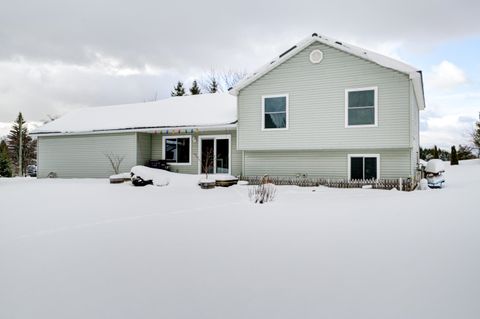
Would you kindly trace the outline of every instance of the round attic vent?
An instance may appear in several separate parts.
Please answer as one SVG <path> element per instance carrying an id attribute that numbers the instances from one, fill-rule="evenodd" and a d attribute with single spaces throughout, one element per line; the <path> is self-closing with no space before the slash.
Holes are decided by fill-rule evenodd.
<path id="1" fill-rule="evenodd" d="M 323 52 L 320 50 L 316 49 L 312 51 L 311 52 L 309 58 L 311 63 L 312 63 L 316 64 L 321 62 L 323 58 Z"/>

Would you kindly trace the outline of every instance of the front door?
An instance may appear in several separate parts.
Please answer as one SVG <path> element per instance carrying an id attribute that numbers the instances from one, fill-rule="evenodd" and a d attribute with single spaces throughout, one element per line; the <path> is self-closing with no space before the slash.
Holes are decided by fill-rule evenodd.
<path id="1" fill-rule="evenodd" d="M 201 157 L 199 173 L 211 173 L 224 174 L 230 174 L 230 139 L 228 138 L 211 136 L 200 137 L 200 159 Z"/>

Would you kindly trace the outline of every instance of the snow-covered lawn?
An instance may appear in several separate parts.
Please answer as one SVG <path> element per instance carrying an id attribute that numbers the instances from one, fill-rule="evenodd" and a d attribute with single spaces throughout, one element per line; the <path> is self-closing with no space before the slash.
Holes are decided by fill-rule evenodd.
<path id="1" fill-rule="evenodd" d="M 181 177 L 182 183 L 172 179 L 169 186 L 136 188 L 127 184 L 111 185 L 105 180 L 74 180 L 0 179 L 0 318 L 333 318 L 480 318 L 480 160 L 463 162 L 457 167 L 447 167 L 446 189 L 407 193 L 377 190 L 279 187 L 276 202 L 256 206 L 249 202 L 245 185 L 203 191 L 194 184 L 196 177 Z M 192 186 L 184 182 L 192 178 Z"/>

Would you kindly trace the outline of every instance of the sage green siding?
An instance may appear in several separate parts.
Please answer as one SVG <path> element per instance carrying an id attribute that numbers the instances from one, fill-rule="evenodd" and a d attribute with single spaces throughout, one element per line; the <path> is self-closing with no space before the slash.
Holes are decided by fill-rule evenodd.
<path id="1" fill-rule="evenodd" d="M 172 171 L 181 173 L 192 174 L 198 174 L 199 170 L 199 161 L 198 159 L 199 153 L 198 149 L 199 145 L 198 141 L 200 136 L 219 135 L 231 135 L 231 174 L 236 176 L 241 174 L 242 160 L 240 151 L 238 151 L 236 146 L 237 142 L 236 130 L 220 130 L 222 131 L 206 132 L 201 132 L 195 135 L 189 134 L 181 134 L 182 136 L 187 135 L 192 136 L 191 143 L 191 165 L 178 165 L 172 164 L 171 167 Z M 154 134 L 152 137 L 152 159 L 154 160 L 163 159 L 162 148 L 162 144 L 163 136 L 176 137 L 181 136 L 179 135 L 168 135 Z"/>
<path id="2" fill-rule="evenodd" d="M 366 149 L 359 151 L 358 149 L 342 150 L 309 150 L 287 151 L 245 151 L 244 164 L 244 175 L 251 176 L 260 176 L 266 174 L 273 176 L 294 176 L 302 174 L 306 174 L 310 177 L 339 178 L 345 179 L 348 178 L 348 154 L 380 154 L 380 174 L 379 178 L 388 178 L 411 177 L 410 162 L 410 149 Z"/>
<path id="3" fill-rule="evenodd" d="M 110 176 L 114 173 L 110 164 L 105 154 L 114 154 L 124 157 L 120 167 L 120 172 L 126 172 L 130 171 L 131 167 L 137 164 L 137 155 L 136 150 L 137 138 L 135 133 L 120 133 L 118 134 L 100 134 L 80 135 L 58 136 L 40 136 L 38 139 L 38 177 L 42 178 L 46 177 L 51 172 L 55 172 L 59 178 L 102 178 Z"/>
<path id="4" fill-rule="evenodd" d="M 410 87 L 410 92 L 411 120 L 410 124 L 412 145 L 411 152 L 411 164 L 412 174 L 415 174 L 419 159 L 419 125 L 420 127 L 419 120 L 419 110 L 418 105 L 413 89 L 413 84 Z"/>
<path id="5" fill-rule="evenodd" d="M 137 133 L 137 164 L 140 165 L 146 165 L 151 158 L 151 145 L 152 137 L 151 139 L 152 134 L 144 133 Z"/>
<path id="6" fill-rule="evenodd" d="M 407 148 L 411 147 L 410 134 L 410 81 L 407 75 L 381 66 L 331 47 L 317 43 L 303 50 L 240 91 L 238 98 L 238 146 L 240 150 L 347 149 L 388 148 Z M 378 86 L 378 127 L 345 128 L 345 89 Z M 262 96 L 284 94 L 289 94 L 288 130 L 262 130 Z M 325 58 L 318 64 L 312 64 L 309 60 L 309 53 L 314 49 L 321 49 Z"/>

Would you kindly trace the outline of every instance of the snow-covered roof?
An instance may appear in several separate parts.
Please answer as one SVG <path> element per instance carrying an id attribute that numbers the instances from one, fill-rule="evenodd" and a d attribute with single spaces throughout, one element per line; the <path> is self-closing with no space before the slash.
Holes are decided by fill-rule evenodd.
<path id="1" fill-rule="evenodd" d="M 234 95 L 238 95 L 239 91 L 244 88 L 304 49 L 315 42 L 321 43 L 337 49 L 372 62 L 382 66 L 408 75 L 412 81 L 414 88 L 418 104 L 421 110 L 425 108 L 422 74 L 420 70 L 405 63 L 378 53 L 371 51 L 343 42 L 314 33 L 312 36 L 306 38 L 262 67 L 230 89 L 230 93 Z"/>
<path id="2" fill-rule="evenodd" d="M 176 97 L 172 97 L 162 100 L 150 102 L 110 106 L 81 108 L 70 112 L 56 120 L 34 130 L 31 134 L 59 134 L 105 132 L 125 130 L 143 131 L 164 128 L 187 127 L 214 127 L 231 125 L 237 123 L 236 97 L 226 93 L 215 93 Z"/>

